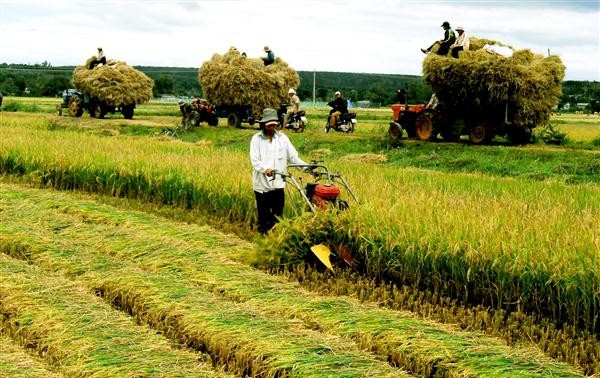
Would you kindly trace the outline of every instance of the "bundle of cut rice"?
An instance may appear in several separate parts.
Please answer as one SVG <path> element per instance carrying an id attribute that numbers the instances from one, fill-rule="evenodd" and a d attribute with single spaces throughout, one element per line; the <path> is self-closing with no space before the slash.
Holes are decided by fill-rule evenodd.
<path id="1" fill-rule="evenodd" d="M 203 89 L 205 96 L 209 102 L 218 106 L 225 105 L 245 106 L 250 104 L 253 117 L 260 117 L 263 109 L 268 107 L 278 109 L 281 103 L 286 101 L 288 89 L 297 87 L 299 83 L 299 77 L 296 71 L 287 65 L 288 64 L 278 57 L 273 64 L 265 66 L 261 59 L 248 58 L 240 54 L 238 50 L 231 48 L 225 55 L 214 54 L 211 60 L 204 62 L 199 70 L 199 82 Z"/>
<path id="2" fill-rule="evenodd" d="M 104 65 L 97 65 L 93 69 L 89 69 L 89 63 L 96 58 L 92 56 L 87 61 L 85 65 L 81 65 L 76 67 L 73 74 L 73 83 L 77 89 L 101 100 L 109 105 L 116 106 L 145 103 L 150 100 L 152 96 L 153 80 L 141 72 L 121 61 L 111 60 Z"/>
<path id="3" fill-rule="evenodd" d="M 557 104 L 562 92 L 562 85 L 565 69 L 559 56 L 544 56 L 535 54 L 528 50 L 517 50 L 508 58 L 486 51 L 483 47 L 487 45 L 506 46 L 496 41 L 470 38 L 471 49 L 460 53 L 459 59 L 429 53 L 423 63 L 423 77 L 432 87 L 433 91 L 445 107 L 465 112 L 467 117 L 469 113 L 486 114 L 507 104 L 509 111 L 509 116 L 514 125 L 520 127 L 533 127 L 547 124 L 553 106 Z"/>

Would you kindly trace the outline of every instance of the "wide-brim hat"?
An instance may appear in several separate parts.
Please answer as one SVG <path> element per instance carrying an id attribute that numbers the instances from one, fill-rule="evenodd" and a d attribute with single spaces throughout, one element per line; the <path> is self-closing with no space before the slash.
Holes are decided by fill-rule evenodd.
<path id="1" fill-rule="evenodd" d="M 459 31 L 464 31 L 463 27 L 461 26 L 459 26 L 454 30 Z"/>
<path id="2" fill-rule="evenodd" d="M 259 123 L 264 124 L 268 122 L 274 121 L 277 122 L 279 121 L 276 110 L 271 108 L 265 108 L 263 111 L 263 115 L 261 119 L 260 118 Z"/>

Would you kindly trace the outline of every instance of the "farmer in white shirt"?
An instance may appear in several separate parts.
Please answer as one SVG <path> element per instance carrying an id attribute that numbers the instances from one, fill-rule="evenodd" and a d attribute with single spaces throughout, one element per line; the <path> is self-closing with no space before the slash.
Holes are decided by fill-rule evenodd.
<path id="1" fill-rule="evenodd" d="M 265 234 L 278 222 L 277 217 L 282 217 L 284 205 L 284 189 L 286 184 L 281 176 L 273 173 L 272 171 L 287 172 L 287 164 L 307 164 L 300 159 L 296 150 L 286 135 L 275 129 L 279 124 L 276 109 L 266 108 L 263 112 L 263 117 L 259 121 L 262 131 L 254 135 L 250 143 L 250 158 L 253 168 L 252 177 L 258 215 L 258 229 L 260 233 Z"/>
<path id="2" fill-rule="evenodd" d="M 464 31 L 463 27 L 459 26 L 455 29 L 457 31 L 458 35 L 457 39 L 456 39 L 455 43 L 450 46 L 452 58 L 458 58 L 459 52 L 462 51 L 468 51 L 470 46 L 470 42 L 468 37 Z"/>

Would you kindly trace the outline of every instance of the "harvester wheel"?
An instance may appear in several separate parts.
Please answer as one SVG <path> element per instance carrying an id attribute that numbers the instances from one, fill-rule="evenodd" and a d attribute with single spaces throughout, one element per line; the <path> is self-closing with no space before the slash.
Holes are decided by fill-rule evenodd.
<path id="1" fill-rule="evenodd" d="M 389 126 L 388 133 L 389 137 L 394 140 L 399 140 L 402 136 L 402 130 L 401 126 L 397 123 L 395 122 L 391 122 Z"/>
<path id="2" fill-rule="evenodd" d="M 230 113 L 228 116 L 227 121 L 228 119 L 228 126 L 237 128 L 241 126 L 241 121 L 239 115 L 238 115 L 235 113 Z"/>
<path id="3" fill-rule="evenodd" d="M 436 135 L 433 122 L 432 115 L 428 113 L 423 113 L 416 119 L 415 126 L 415 130 L 417 138 L 424 141 L 428 140 L 432 140 Z"/>
<path id="4" fill-rule="evenodd" d="M 470 141 L 474 144 L 481 144 L 488 143 L 492 138 L 492 132 L 491 128 L 487 122 L 483 120 L 478 120 L 470 129 Z"/>
<path id="5" fill-rule="evenodd" d="M 69 115 L 73 117 L 81 117 L 83 113 L 82 101 L 80 97 L 78 96 L 72 96 L 69 100 L 68 108 L 69 112 Z"/>

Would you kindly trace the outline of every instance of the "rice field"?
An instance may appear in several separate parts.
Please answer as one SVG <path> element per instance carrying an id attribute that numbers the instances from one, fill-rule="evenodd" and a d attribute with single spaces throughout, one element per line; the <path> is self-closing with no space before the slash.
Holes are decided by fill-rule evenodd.
<path id="1" fill-rule="evenodd" d="M 542 149 L 545 156 L 564 156 L 565 161 L 545 159 L 558 170 L 573 159 L 588 170 L 573 170 L 569 180 L 535 179 L 531 174 L 488 174 L 486 170 L 472 172 L 393 165 L 393 151 L 377 150 L 378 140 L 374 133 L 385 134 L 389 115 L 388 109 L 364 110 L 359 131 L 353 135 L 323 135 L 316 115 L 307 133 L 290 135 L 305 160 L 322 157 L 349 180 L 363 203 L 342 214 L 305 215 L 298 198 L 288 194 L 285 218 L 269 237 L 262 239 L 254 235 L 255 213 L 246 145 L 253 130 L 202 127 L 178 140 L 160 135 L 160 129 L 175 126 L 179 119 L 167 105 L 152 103 L 138 107 L 134 121 L 126 121 L 118 116 L 104 120 L 26 113 L 0 113 L 0 172 L 4 177 L 0 185 L 1 249 L 7 270 L 0 277 L 20 276 L 33 286 L 22 286 L 19 280 L 3 280 L 0 307 L 6 306 L 8 316 L 0 327 L 0 334 L 13 340 L 11 353 L 24 352 L 23 363 L 36 363 L 52 373 L 79 376 L 103 371 L 103 359 L 115 360 L 115 377 L 146 367 L 124 364 L 117 348 L 112 355 L 93 352 L 114 334 L 89 334 L 89 355 L 72 356 L 69 335 L 58 332 L 82 310 L 45 297 L 43 284 L 90 297 L 118 319 L 123 316 L 159 334 L 171 349 L 162 361 L 147 364 L 166 368 L 147 373 L 159 376 L 251 376 L 444 376 L 575 376 L 600 372 L 598 331 L 600 326 L 600 190 L 593 170 L 600 166 L 600 156 L 593 145 L 595 123 L 579 116 L 558 126 L 579 136 L 583 147 Z M 359 264 L 353 274 L 338 267 L 333 275 L 304 269 L 304 262 L 311 259 L 309 246 L 319 243 L 350 250 Z M 46 323 L 48 318 L 40 318 L 31 325 L 13 320 L 64 309 L 63 323 Z M 539 146 L 512 149 L 534 172 Z M 502 150 L 503 146 L 493 146 L 461 152 L 472 160 Z M 56 348 L 50 358 L 24 358 L 47 354 L 41 338 Z M 201 366 L 188 367 L 176 351 L 202 362 Z M 55 192 L 51 189 L 90 192 L 102 197 Z M 441 143 L 434 151 L 416 159 L 431 159 L 445 148 Z M 202 224 L 207 222 L 236 235 L 224 235 Z M 408 140 L 403 149 L 424 148 Z M 273 269 L 270 275 L 247 264 Z M 23 308 L 10 307 L 16 302 L 24 302 Z M 183 366 L 171 365 L 170 355 Z"/>
<path id="2" fill-rule="evenodd" d="M 179 224 L 144 213 L 122 210 L 73 195 L 4 184 L 0 188 L 3 219 L 0 247 L 2 262 L 2 310 L 7 316 L 1 329 L 23 344 L 47 345 L 47 358 L 60 360 L 61 370 L 77 376 L 96 366 L 150 373 L 145 366 L 162 366 L 161 376 L 197 376 L 185 371 L 184 357 L 177 359 L 181 367 L 169 365 L 167 351 L 157 353 L 164 361 L 154 361 L 149 350 L 147 357 L 134 357 L 137 338 L 129 334 L 138 328 L 120 312 L 125 312 L 184 348 L 183 352 L 205 351 L 214 364 L 234 373 L 255 376 L 345 377 L 364 376 L 411 376 L 407 371 L 420 376 L 524 376 L 581 376 L 567 365 L 554 362 L 534 347 L 509 347 L 499 340 L 422 319 L 409 313 L 388 310 L 342 297 L 328 297 L 306 292 L 289 280 L 267 274 L 236 261 L 235 257 L 253 248 L 251 244 L 204 226 Z M 88 342 L 77 345 L 70 338 L 63 328 L 71 329 Z M 119 359 L 119 355 L 127 356 L 132 366 Z M 115 344 L 108 350 L 101 345 L 107 342 Z M 104 370 L 118 377 L 119 371 Z M 30 325 L 21 319 L 32 317 Z M 102 309 L 111 304 L 114 311 Z M 94 310 L 104 315 L 95 318 Z M 72 363 L 74 371 L 66 369 Z"/>

